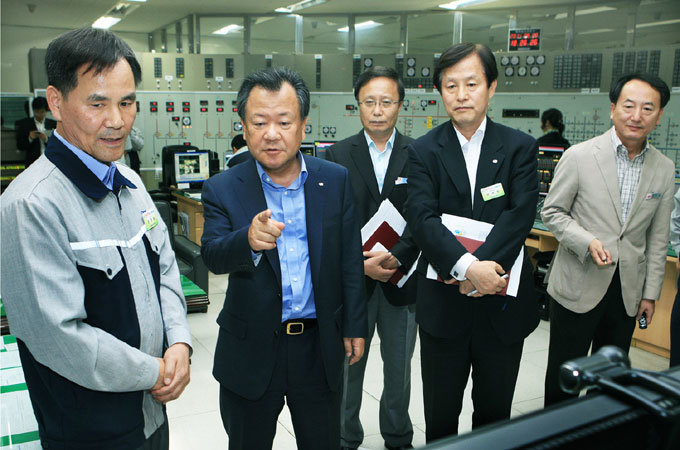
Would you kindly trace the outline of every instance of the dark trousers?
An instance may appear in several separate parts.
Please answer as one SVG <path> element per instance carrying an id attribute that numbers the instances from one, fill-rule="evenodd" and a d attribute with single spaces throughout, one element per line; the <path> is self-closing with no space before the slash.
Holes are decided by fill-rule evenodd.
<path id="1" fill-rule="evenodd" d="M 588 355 L 588 350 L 592 343 L 592 354 L 598 351 L 604 345 L 614 345 L 628 353 L 635 324 L 635 318 L 628 316 L 623 303 L 619 273 L 617 269 L 604 297 L 594 309 L 585 313 L 573 313 L 552 299 L 550 314 L 550 332 L 548 362 L 545 383 L 545 407 L 577 396 L 562 391 L 559 385 L 559 367 L 566 361 Z"/>
<path id="2" fill-rule="evenodd" d="M 680 288 L 680 277 L 677 283 L 678 288 L 671 314 L 670 329 L 671 344 L 670 351 L 670 367 L 680 365 Z"/>
<path id="3" fill-rule="evenodd" d="M 426 441 L 428 442 L 458 433 L 459 415 L 462 409 L 463 394 L 472 368 L 472 397 L 473 405 L 472 426 L 475 428 L 510 417 L 512 401 L 519 368 L 523 345 L 523 341 L 508 345 L 500 341 L 479 304 L 473 315 L 474 326 L 470 335 L 454 339 L 437 337 L 420 328 L 421 365 L 423 384 L 424 407 L 426 426 Z"/>
<path id="4" fill-rule="evenodd" d="M 278 342 L 277 359 L 270 384 L 262 397 L 254 401 L 246 399 L 221 386 L 220 391 L 220 409 L 223 423 L 229 437 L 229 450 L 256 450 L 272 448 L 277 420 L 286 400 L 290 411 L 298 448 L 302 450 L 309 449 L 338 449 L 340 444 L 340 413 L 341 391 L 340 386 L 334 393 L 328 386 L 320 351 L 318 326 L 300 335 L 282 335 Z"/>
<path id="5" fill-rule="evenodd" d="M 169 450 L 169 429 L 167 415 L 164 422 L 137 450 Z"/>

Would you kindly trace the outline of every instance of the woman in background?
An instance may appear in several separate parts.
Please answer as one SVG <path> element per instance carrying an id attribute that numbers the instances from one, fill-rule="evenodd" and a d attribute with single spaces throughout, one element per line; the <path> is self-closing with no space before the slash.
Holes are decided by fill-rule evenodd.
<path id="1" fill-rule="evenodd" d="M 559 110 L 552 108 L 544 111 L 541 117 L 541 128 L 545 134 L 541 137 L 537 139 L 539 146 L 561 147 L 565 150 L 570 147 L 570 142 L 563 137 L 564 128 L 563 115 Z"/>

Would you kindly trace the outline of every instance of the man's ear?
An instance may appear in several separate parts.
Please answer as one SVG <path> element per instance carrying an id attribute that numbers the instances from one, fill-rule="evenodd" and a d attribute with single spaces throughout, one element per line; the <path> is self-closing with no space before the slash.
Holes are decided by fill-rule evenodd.
<path id="1" fill-rule="evenodd" d="M 63 100 L 63 96 L 61 92 L 54 86 L 51 85 L 47 87 L 46 93 L 46 97 L 49 107 L 49 109 L 53 116 L 57 121 L 61 121 L 61 108 Z"/>

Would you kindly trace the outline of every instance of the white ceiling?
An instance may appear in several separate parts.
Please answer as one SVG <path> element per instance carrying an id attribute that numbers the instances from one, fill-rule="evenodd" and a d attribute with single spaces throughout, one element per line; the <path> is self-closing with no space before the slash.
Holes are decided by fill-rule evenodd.
<path id="1" fill-rule="evenodd" d="M 174 22 L 190 14 L 260 14 L 273 13 L 274 9 L 294 2 L 296 0 L 260 0 L 248 2 L 241 0 L 150 0 L 141 4 L 111 30 L 126 32 L 149 32 Z M 117 0 L 2 0 L 1 11 L 1 24 L 6 25 L 72 29 L 89 25 L 96 19 L 117 4 Z M 327 3 L 303 10 L 300 14 L 321 14 L 352 13 L 357 14 L 374 12 L 383 13 L 392 13 L 399 11 L 441 10 L 438 5 L 448 0 L 329 0 Z M 500 8 L 504 9 L 538 7 L 542 9 L 553 6 L 569 4 L 592 8 L 600 4 L 630 4 L 631 0 L 622 1 L 572 0 L 490 0 L 480 6 L 466 8 L 475 11 Z M 669 0 L 642 0 L 642 3 L 663 3 Z"/>

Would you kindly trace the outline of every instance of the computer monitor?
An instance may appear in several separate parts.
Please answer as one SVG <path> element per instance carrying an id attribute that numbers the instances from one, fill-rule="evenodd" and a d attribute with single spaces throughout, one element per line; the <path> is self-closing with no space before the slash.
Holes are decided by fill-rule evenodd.
<path id="1" fill-rule="evenodd" d="M 303 142 L 300 147 L 300 150 L 303 154 L 311 156 L 315 156 L 315 144 L 313 143 L 309 143 Z"/>
<path id="2" fill-rule="evenodd" d="M 174 154 L 174 164 L 175 180 L 179 188 L 183 188 L 183 184 L 192 184 L 201 183 L 208 179 L 210 175 L 210 152 L 206 150 L 204 151 L 194 151 L 178 152 Z"/>
<path id="3" fill-rule="evenodd" d="M 539 190 L 539 194 L 544 196 L 548 193 L 552 180 L 556 166 L 559 160 L 564 152 L 564 148 L 555 146 L 539 146 L 537 158 L 538 160 Z"/>
<path id="4" fill-rule="evenodd" d="M 168 145 L 163 147 L 162 152 L 162 182 L 159 186 L 163 189 L 167 189 L 177 184 L 175 177 L 175 162 L 174 153 L 183 153 L 191 151 L 199 151 L 197 147 L 189 145 Z"/>
<path id="5" fill-rule="evenodd" d="M 336 141 L 315 141 L 315 156 L 320 158 L 325 159 L 325 153 L 327 149 L 336 143 Z"/>

